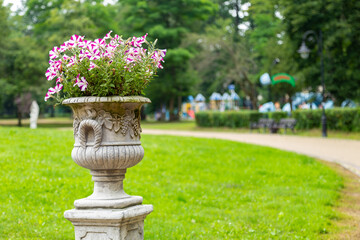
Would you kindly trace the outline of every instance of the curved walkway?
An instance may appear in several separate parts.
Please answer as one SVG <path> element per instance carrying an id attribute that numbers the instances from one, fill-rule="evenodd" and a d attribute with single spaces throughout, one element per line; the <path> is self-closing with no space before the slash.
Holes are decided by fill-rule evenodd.
<path id="1" fill-rule="evenodd" d="M 188 136 L 192 137 L 209 138 L 213 138 L 229 140 L 253 144 L 267 146 L 303 154 L 320 159 L 337 163 L 350 170 L 359 176 L 360 176 L 360 141 L 353 140 L 335 139 L 311 137 L 304 137 L 280 135 L 275 134 L 237 133 L 205 132 L 182 131 L 172 130 L 143 129 L 143 134 L 162 135 Z"/>

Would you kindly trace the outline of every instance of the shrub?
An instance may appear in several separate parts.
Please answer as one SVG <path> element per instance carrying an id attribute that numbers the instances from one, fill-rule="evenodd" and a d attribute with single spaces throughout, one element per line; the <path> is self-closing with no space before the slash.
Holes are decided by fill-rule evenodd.
<path id="1" fill-rule="evenodd" d="M 270 112 L 266 114 L 268 114 L 268 118 L 270 119 L 274 119 L 277 122 L 281 121 L 279 120 L 285 118 L 289 117 L 288 116 L 288 113 L 286 112 L 281 111 L 279 112 Z"/>
<path id="2" fill-rule="evenodd" d="M 244 110 L 240 111 L 234 111 L 222 112 L 208 111 L 196 113 L 196 122 L 199 127 L 218 127 L 241 128 L 249 127 L 251 122 L 256 122 L 261 118 L 268 118 L 273 119 L 277 122 L 283 118 L 287 118 L 288 116 L 286 112 L 281 112 L 261 113 L 257 111 L 249 110 Z M 327 126 L 329 130 L 354 131 L 360 131 L 360 108 L 335 108 L 326 110 Z M 321 128 L 322 109 L 306 110 L 301 109 L 292 112 L 292 118 L 297 119 L 296 129 L 306 130 L 316 128 Z"/>
<path id="3" fill-rule="evenodd" d="M 257 122 L 258 120 L 266 115 L 257 111 L 246 110 L 242 111 L 231 111 L 225 112 L 207 111 L 196 113 L 196 122 L 198 126 L 205 127 L 221 127 L 238 128 L 249 127 L 250 122 Z"/>
<path id="4" fill-rule="evenodd" d="M 360 108 L 335 108 L 326 110 L 327 128 L 331 130 L 352 131 L 360 131 Z M 297 122 L 296 129 L 304 129 L 321 128 L 321 123 L 322 111 L 323 110 L 319 109 L 314 110 L 297 110 L 292 113 Z"/>

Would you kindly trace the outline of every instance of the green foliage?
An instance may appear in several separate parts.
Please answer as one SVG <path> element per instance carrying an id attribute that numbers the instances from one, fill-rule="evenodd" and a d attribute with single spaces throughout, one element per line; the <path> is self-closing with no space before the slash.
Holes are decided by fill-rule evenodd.
<path id="1" fill-rule="evenodd" d="M 228 31 L 229 20 L 218 20 L 215 25 L 208 26 L 204 34 L 193 34 L 189 36 L 188 41 L 191 47 L 196 49 L 197 53 L 196 57 L 192 60 L 192 64 L 199 73 L 202 80 L 199 88 L 201 92 L 208 96 L 210 96 L 213 91 L 222 92 L 226 91 L 229 84 L 235 84 L 237 89 L 241 89 L 240 96 L 249 96 L 252 104 L 255 109 L 257 107 L 256 88 L 256 80 L 250 78 L 251 74 L 256 73 L 257 67 L 251 55 L 250 47 L 244 39 L 238 40 L 235 41 L 232 33 Z"/>
<path id="2" fill-rule="evenodd" d="M 273 149 L 227 141 L 204 139 L 144 135 L 141 140 L 145 150 L 145 157 L 141 163 L 127 171 L 124 187 L 127 194 L 144 196 L 144 204 L 154 204 L 154 210 L 145 220 L 145 239 L 291 239 L 296 237 L 300 239 L 320 239 L 324 234 L 333 230 L 332 220 L 340 215 L 333 208 L 337 203 L 343 180 L 329 168 L 309 157 Z M 38 129 L 0 128 L 0 194 L 2 201 L 0 205 L 0 239 L 52 239 L 57 240 L 74 239 L 73 225 L 63 217 L 63 211 L 73 208 L 73 201 L 90 195 L 94 189 L 89 171 L 76 165 L 71 158 L 71 151 L 74 142 L 72 131 L 49 129 Z"/>
<path id="3" fill-rule="evenodd" d="M 296 63 L 298 75 L 307 83 L 305 84 L 315 90 L 320 84 L 320 57 L 317 53 L 318 47 L 316 36 L 312 36 L 306 43 L 312 51 L 308 59 L 304 60 L 295 52 L 301 46 L 302 35 L 308 30 L 315 30 L 318 36 L 320 29 L 323 33 L 325 80 L 326 90 L 332 95 L 341 103 L 342 100 L 350 98 L 359 100 L 360 94 L 360 62 L 357 60 L 360 53 L 360 43 L 358 40 L 360 32 L 360 2 L 356 0 L 298 1 L 278 0 L 281 13 L 284 17 L 283 23 L 285 32 L 287 36 L 286 50 L 292 53 L 291 57 L 286 59 L 290 63 Z"/>
<path id="4" fill-rule="evenodd" d="M 181 98 L 193 92 L 197 79 L 196 74 L 193 74 L 189 61 L 192 56 L 186 48 L 181 45 L 185 38 L 186 34 L 193 32 L 202 32 L 208 20 L 215 14 L 216 6 L 211 0 L 164 1 L 158 0 L 148 2 L 148 1 L 127 0 L 123 2 L 124 6 L 123 20 L 120 27 L 126 31 L 130 35 L 143 34 L 148 32 L 153 37 L 159 38 L 159 45 L 168 50 L 168 54 L 165 60 L 164 68 L 167 70 L 159 73 L 159 80 L 157 84 L 151 84 L 146 91 L 147 94 L 152 100 L 154 107 L 159 108 L 166 103 L 171 115 L 171 119 L 174 119 L 173 112 L 177 103 L 178 113 L 180 110 Z"/>
<path id="5" fill-rule="evenodd" d="M 249 111 L 225 112 L 207 111 L 196 113 L 196 124 L 201 127 L 218 127 L 241 128 L 247 128 L 251 122 L 257 122 L 259 118 L 265 118 L 274 119 L 277 123 L 283 118 L 289 118 L 288 114 L 285 112 L 278 112 L 260 113 L 257 111 Z M 327 124 L 328 130 L 338 130 L 347 132 L 360 131 L 360 108 L 335 108 L 326 110 Z M 296 129 L 301 130 L 307 130 L 317 128 L 321 128 L 321 122 L 322 110 L 319 109 L 315 110 L 300 110 L 293 111 L 291 117 L 297 119 Z"/>
<path id="6" fill-rule="evenodd" d="M 249 110 L 242 110 L 240 111 L 228 111 L 224 112 L 210 111 L 199 112 L 195 114 L 196 118 L 196 124 L 200 127 L 218 127 L 241 128 L 248 128 L 250 125 L 250 123 L 257 122 L 261 118 L 267 118 L 274 119 L 277 123 L 283 118 L 287 118 L 288 114 L 285 112 L 279 112 L 261 113 L 257 111 Z"/>
<path id="7" fill-rule="evenodd" d="M 197 125 L 201 127 L 219 127 L 240 128 L 248 128 L 251 122 L 257 122 L 258 120 L 266 115 L 257 111 L 245 110 L 241 111 L 228 111 L 224 112 L 210 111 L 199 112 L 195 114 L 196 120 Z"/>
<path id="8" fill-rule="evenodd" d="M 269 119 L 273 119 L 277 122 L 281 121 L 279 120 L 285 118 L 286 118 L 288 117 L 288 113 L 287 112 L 279 111 L 275 111 L 277 112 L 273 112 L 265 113 L 265 115 L 267 115 Z"/>
<path id="9" fill-rule="evenodd" d="M 330 130 L 338 130 L 351 132 L 352 131 L 360 131 L 360 108 L 335 108 L 333 109 L 326 109 L 327 127 Z M 322 110 L 318 109 L 316 110 L 297 110 L 293 112 L 293 117 L 297 120 L 296 129 L 306 129 L 321 128 L 321 122 Z"/>
<path id="10" fill-rule="evenodd" d="M 285 72 L 294 76 L 296 80 L 296 89 L 285 83 L 271 86 L 271 101 L 283 101 L 285 95 L 291 97 L 293 93 L 304 89 L 317 91 L 320 81 L 320 61 L 316 39 L 308 39 L 307 44 L 312 51 L 308 60 L 302 60 L 296 52 L 301 43 L 303 33 L 310 29 L 323 32 L 326 94 L 335 98 L 338 105 L 344 99 L 360 100 L 360 64 L 357 60 L 359 54 L 360 2 L 356 0 L 326 0 L 302 1 L 274 0 L 217 0 L 149 1 L 125 0 L 106 5 L 100 0 L 24 0 L 24 14 L 10 11 L 0 0 L 0 69 L 2 82 L 17 89 L 36 87 L 40 90 L 30 90 L 36 98 L 48 87 L 47 83 L 39 83 L 43 76 L 47 61 L 46 56 L 49 49 L 75 34 L 92 39 L 111 30 L 130 36 L 148 33 L 159 40 L 159 46 L 169 50 L 165 65 L 165 70 L 159 74 L 159 81 L 152 83 L 146 92 L 153 101 L 152 108 L 158 109 L 165 104 L 172 114 L 175 108 L 180 109 L 182 100 L 185 96 L 201 92 L 208 97 L 213 91 L 224 92 L 228 83 L 235 83 L 237 91 L 241 97 L 249 96 L 254 107 L 257 108 L 257 96 L 262 95 L 264 100 L 269 101 L 268 91 L 258 83 L 260 75 L 271 70 L 271 73 Z M 1 90 L 7 106 L 11 105 L 15 94 Z M 23 62 L 19 60 L 24 52 L 30 54 Z M 280 64 L 272 65 L 274 58 L 280 58 Z M 248 26 L 247 30 L 239 30 L 239 24 Z M 220 49 L 214 49 L 215 43 L 222 45 Z M 205 39 L 211 39 L 209 43 L 200 44 Z M 242 8 L 248 3 L 249 10 Z"/>

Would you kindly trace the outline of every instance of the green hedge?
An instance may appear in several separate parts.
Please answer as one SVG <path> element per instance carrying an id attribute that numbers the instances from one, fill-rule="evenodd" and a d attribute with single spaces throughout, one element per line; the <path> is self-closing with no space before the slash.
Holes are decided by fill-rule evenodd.
<path id="1" fill-rule="evenodd" d="M 281 121 L 279 120 L 283 118 L 288 118 L 288 113 L 286 112 L 271 112 L 267 113 L 264 113 L 265 118 L 273 119 L 277 122 Z"/>
<path id="2" fill-rule="evenodd" d="M 196 113 L 196 122 L 198 126 L 205 127 L 221 127 L 238 128 L 249 127 L 250 122 L 258 122 L 259 118 L 264 117 L 264 114 L 260 113 L 257 111 L 246 110 L 244 111 L 231 111 L 221 112 L 211 111 L 207 111 Z"/>
<path id="3" fill-rule="evenodd" d="M 251 122 L 256 122 L 261 118 L 268 118 L 273 119 L 278 122 L 280 119 L 289 117 L 286 112 L 259 113 L 258 111 L 246 110 L 240 111 L 230 111 L 224 112 L 208 111 L 196 113 L 196 122 L 199 127 L 218 127 L 241 128 L 248 128 Z M 335 108 L 326 110 L 327 124 L 328 129 L 332 130 L 351 131 L 360 131 L 360 108 Z M 293 111 L 291 117 L 297 119 L 296 129 L 306 129 L 321 128 L 321 120 L 322 112 L 321 108 L 316 110 L 299 110 Z"/>
<path id="4" fill-rule="evenodd" d="M 325 111 L 327 120 L 327 128 L 331 130 L 352 131 L 360 131 L 360 108 L 332 108 L 334 109 L 329 109 Z M 297 121 L 296 129 L 304 129 L 321 128 L 321 123 L 322 109 L 317 109 L 315 110 L 297 110 L 293 112 L 293 116 Z"/>

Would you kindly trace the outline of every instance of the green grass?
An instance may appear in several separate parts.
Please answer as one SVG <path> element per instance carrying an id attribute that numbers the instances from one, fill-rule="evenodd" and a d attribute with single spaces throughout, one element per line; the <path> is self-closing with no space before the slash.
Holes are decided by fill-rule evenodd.
<path id="1" fill-rule="evenodd" d="M 240 128 L 234 129 L 223 127 L 212 128 L 198 127 L 194 121 L 167 122 L 142 121 L 142 128 L 147 129 L 175 130 L 192 131 L 207 131 L 239 133 L 248 133 L 251 131 L 246 128 Z M 72 128 L 72 119 L 64 117 L 60 118 L 58 117 L 56 118 L 51 118 L 39 119 L 38 126 L 40 128 Z M 356 140 L 360 140 L 360 132 L 350 132 L 336 131 L 328 130 L 328 138 L 335 138 Z M 294 134 L 290 131 L 287 132 L 287 135 L 303 136 L 312 137 L 322 137 L 321 129 L 314 129 L 310 130 L 297 130 Z M 0 119 L 0 126 L 17 126 L 17 119 Z M 23 127 L 29 127 L 29 119 L 23 119 Z M 254 129 L 253 133 L 257 133 L 258 131 Z M 283 135 L 283 132 L 278 133 Z M 264 131 L 259 131 L 262 133 Z"/>
<path id="2" fill-rule="evenodd" d="M 273 149 L 227 141 L 219 140 L 143 135 L 142 140 L 145 151 L 145 159 L 138 165 L 128 170 L 124 184 L 126 193 L 144 196 L 144 204 L 154 204 L 154 212 L 147 217 L 145 223 L 145 239 L 310 239 L 318 239 L 335 230 L 332 220 L 337 219 L 340 215 L 334 210 L 338 200 L 343 183 L 343 179 L 328 167 L 309 157 Z M 0 127 L 0 239 L 74 239 L 72 224 L 63 218 L 63 211 L 73 208 L 73 201 L 91 194 L 93 185 L 88 170 L 78 167 L 70 157 L 73 141 L 72 130 L 42 129 L 33 130 L 21 128 Z"/>

